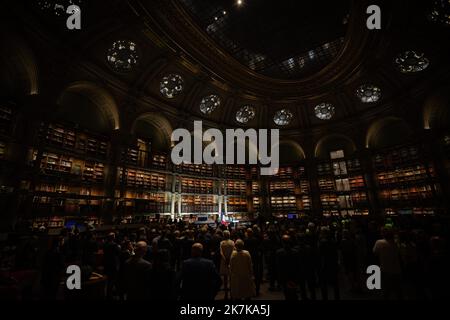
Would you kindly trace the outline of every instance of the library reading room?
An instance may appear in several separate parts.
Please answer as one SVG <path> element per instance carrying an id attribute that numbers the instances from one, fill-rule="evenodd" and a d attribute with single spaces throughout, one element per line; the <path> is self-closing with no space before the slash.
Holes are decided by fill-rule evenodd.
<path id="1" fill-rule="evenodd" d="M 330 1 L 184 0 L 23 0 L 2 2 L 0 40 L 0 300 L 103 300 L 112 302 L 138 300 L 204 301 L 315 300 L 434 300 L 446 298 L 450 282 L 450 2 L 442 0 L 407 1 L 355 0 Z M 196 131 L 196 124 L 201 123 L 203 132 Z"/>

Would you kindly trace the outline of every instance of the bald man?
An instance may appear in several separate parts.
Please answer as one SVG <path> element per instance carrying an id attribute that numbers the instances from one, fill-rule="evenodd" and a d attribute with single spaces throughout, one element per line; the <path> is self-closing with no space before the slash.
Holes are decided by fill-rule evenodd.
<path id="1" fill-rule="evenodd" d="M 143 259 L 148 249 L 148 244 L 144 241 L 140 241 L 136 244 L 135 251 L 135 255 L 126 262 L 121 273 L 121 286 L 126 296 L 126 300 L 141 300 L 148 299 L 150 295 L 151 264 L 147 261 Z"/>
<path id="2" fill-rule="evenodd" d="M 215 297 L 221 285 L 221 279 L 212 261 L 208 259 L 202 258 L 203 250 L 203 245 L 200 243 L 193 243 L 191 250 L 191 258 L 186 260 L 183 262 L 179 279 L 181 286 L 181 300 L 207 301 L 214 300 Z"/>

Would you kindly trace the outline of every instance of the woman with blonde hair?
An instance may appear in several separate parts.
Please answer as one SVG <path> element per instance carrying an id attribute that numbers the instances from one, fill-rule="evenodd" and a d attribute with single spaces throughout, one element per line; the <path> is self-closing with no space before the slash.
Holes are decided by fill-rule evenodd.
<path id="1" fill-rule="evenodd" d="M 228 287 L 230 272 L 230 261 L 234 248 L 234 242 L 230 238 L 230 233 L 227 229 L 223 233 L 224 240 L 220 244 L 220 253 L 221 257 L 220 270 L 220 275 L 223 276 L 223 280 L 225 295 L 225 299 L 228 299 L 228 293 L 229 289 Z"/>
<path id="2" fill-rule="evenodd" d="M 253 276 L 253 269 L 251 255 L 247 250 L 243 250 L 244 248 L 244 240 L 238 239 L 235 244 L 236 250 L 233 252 L 230 260 L 231 296 L 233 300 L 248 299 L 255 296 L 256 292 L 255 288 L 255 284 Z"/>

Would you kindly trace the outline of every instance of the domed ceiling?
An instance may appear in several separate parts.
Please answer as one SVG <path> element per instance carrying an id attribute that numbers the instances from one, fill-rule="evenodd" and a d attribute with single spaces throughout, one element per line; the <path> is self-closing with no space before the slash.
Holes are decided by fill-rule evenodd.
<path id="1" fill-rule="evenodd" d="M 268 1 L 233 0 L 179 0 L 187 9 L 201 28 L 230 54 L 240 62 L 252 70 L 264 75 L 272 77 L 289 79 L 302 77 L 318 71 L 330 62 L 342 48 L 350 13 L 350 0 L 322 2 L 324 1 L 306 1 L 290 0 Z"/>

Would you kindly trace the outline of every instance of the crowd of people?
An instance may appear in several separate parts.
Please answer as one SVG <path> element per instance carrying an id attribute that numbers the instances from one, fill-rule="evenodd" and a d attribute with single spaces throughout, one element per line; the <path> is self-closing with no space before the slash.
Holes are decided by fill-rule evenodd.
<path id="1" fill-rule="evenodd" d="M 247 226 L 205 225 L 199 226 L 182 223 L 155 223 L 135 230 L 129 229 L 110 231 L 104 235 L 94 231 L 80 232 L 76 229 L 64 229 L 61 235 L 53 238 L 38 267 L 40 271 L 39 283 L 44 297 L 51 299 L 57 298 L 66 266 L 72 264 L 81 265 L 84 280 L 88 279 L 93 270 L 106 276 L 106 298 L 130 300 L 150 299 L 159 300 L 214 300 L 222 291 L 224 299 L 243 300 L 261 297 L 261 284 L 267 283 L 269 291 L 281 291 L 286 300 L 340 299 L 344 289 L 356 294 L 367 292 L 366 280 L 368 276 L 366 270 L 369 265 L 379 265 L 381 269 L 381 296 L 387 299 L 438 299 L 446 296 L 446 289 L 449 282 L 449 263 L 447 231 L 437 221 L 418 224 L 395 223 L 391 221 L 380 223 L 368 220 L 341 219 L 333 221 L 307 220 L 259 223 Z"/>

